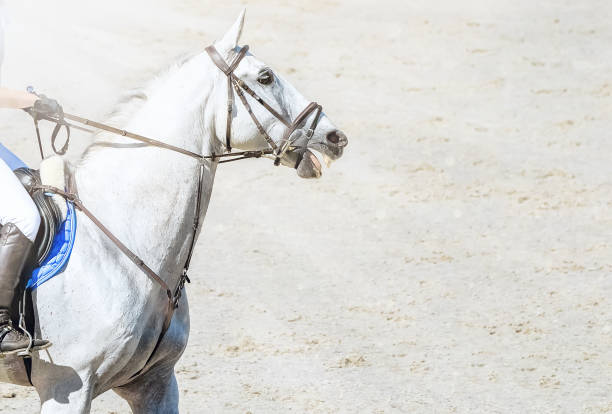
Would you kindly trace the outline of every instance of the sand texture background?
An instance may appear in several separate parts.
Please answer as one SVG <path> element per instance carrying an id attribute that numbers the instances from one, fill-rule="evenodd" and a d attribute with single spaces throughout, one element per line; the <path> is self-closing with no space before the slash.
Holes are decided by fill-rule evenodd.
<path id="1" fill-rule="evenodd" d="M 223 166 L 218 172 L 211 204 L 196 251 L 189 294 L 192 320 L 190 343 L 177 368 L 183 413 L 612 413 L 612 97 L 612 3 L 605 1 L 458 1 L 354 0 L 268 1 L 148 0 L 91 2 L 14 0 L 8 4 L 11 14 L 2 84 L 19 89 L 31 84 L 62 102 L 68 111 L 103 120 L 122 91 L 142 84 L 181 53 L 199 51 L 227 29 L 243 6 L 248 6 L 243 43 L 309 97 L 323 104 L 326 112 L 350 137 L 345 156 L 317 181 L 300 180 L 290 169 L 275 169 L 261 159 Z M 0 140 L 33 165 L 38 163 L 31 122 L 23 113 L 0 112 Z M 37 413 L 37 395 L 33 390 L 0 384 L 0 412 Z M 127 413 L 128 406 L 110 391 L 93 402 L 93 413 Z M 75 158 L 88 142 L 82 133 L 70 152 Z"/>

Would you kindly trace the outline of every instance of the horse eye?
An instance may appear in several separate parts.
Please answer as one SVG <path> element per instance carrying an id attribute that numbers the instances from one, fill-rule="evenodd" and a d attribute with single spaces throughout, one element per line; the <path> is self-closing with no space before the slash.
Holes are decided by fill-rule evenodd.
<path id="1" fill-rule="evenodd" d="M 272 82 L 274 78 L 272 72 L 268 69 L 263 69 L 259 74 L 257 81 L 262 84 L 264 85 L 268 85 Z"/>

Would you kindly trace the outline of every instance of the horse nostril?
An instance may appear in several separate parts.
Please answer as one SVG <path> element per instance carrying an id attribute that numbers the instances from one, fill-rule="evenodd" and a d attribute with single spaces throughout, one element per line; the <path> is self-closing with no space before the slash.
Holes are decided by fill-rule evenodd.
<path id="1" fill-rule="evenodd" d="M 330 132 L 329 132 L 326 137 L 328 141 L 334 144 L 338 144 L 338 143 L 340 140 L 340 135 L 339 135 L 337 130 L 335 130 Z"/>
<path id="2" fill-rule="evenodd" d="M 326 138 L 329 142 L 333 144 L 338 148 L 342 148 L 347 146 L 348 142 L 346 135 L 341 131 L 339 130 L 335 130 L 330 132 L 326 135 Z"/>

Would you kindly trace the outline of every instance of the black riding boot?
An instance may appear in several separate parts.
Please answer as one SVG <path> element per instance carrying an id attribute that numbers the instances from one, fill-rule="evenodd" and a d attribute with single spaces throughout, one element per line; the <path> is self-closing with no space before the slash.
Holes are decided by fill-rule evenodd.
<path id="1" fill-rule="evenodd" d="M 10 311 L 14 296 L 19 286 L 22 271 L 33 247 L 33 243 L 12 223 L 8 223 L 0 228 L 0 354 L 11 354 L 25 351 L 30 345 L 30 338 L 12 325 Z M 32 351 L 43 349 L 50 345 L 48 341 L 35 339 L 32 344 Z"/>

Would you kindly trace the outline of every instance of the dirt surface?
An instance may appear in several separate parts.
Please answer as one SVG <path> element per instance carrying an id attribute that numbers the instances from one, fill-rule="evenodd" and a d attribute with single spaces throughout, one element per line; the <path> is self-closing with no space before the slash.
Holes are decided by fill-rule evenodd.
<path id="1" fill-rule="evenodd" d="M 200 50 L 227 29 L 243 6 L 249 6 L 243 42 L 308 96 L 323 104 L 327 113 L 350 136 L 346 155 L 317 181 L 300 181 L 294 172 L 255 160 L 221 167 L 204 230 L 197 247 L 189 291 L 192 321 L 190 344 L 177 368 L 183 413 L 248 413 L 599 413 L 612 412 L 612 168 L 610 158 L 612 151 L 612 5 L 606 1 L 331 1 L 169 1 L 22 1 L 9 3 L 12 14 L 2 84 L 19 89 L 30 84 L 60 100 L 69 111 L 102 119 L 122 91 L 139 85 L 179 54 Z M 30 122 L 24 114 L 1 112 L 1 141 L 36 166 L 37 156 Z M 33 390 L 0 384 L 0 412 L 36 413 L 37 397 Z M 128 406 L 110 391 L 93 402 L 93 413 L 127 413 Z M 87 141 L 73 146 L 73 158 Z"/>

